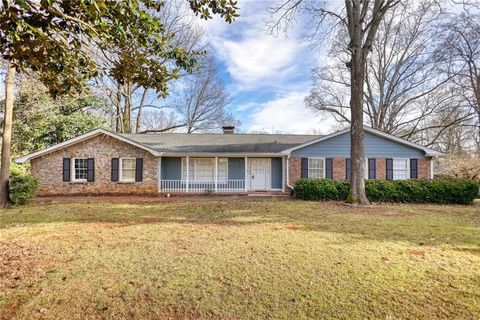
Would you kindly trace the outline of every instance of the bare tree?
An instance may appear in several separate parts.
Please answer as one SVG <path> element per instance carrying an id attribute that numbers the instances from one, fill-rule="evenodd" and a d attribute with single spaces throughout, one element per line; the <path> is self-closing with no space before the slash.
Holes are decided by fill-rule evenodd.
<path id="1" fill-rule="evenodd" d="M 223 124 L 236 122 L 232 116 L 227 112 L 226 107 L 231 101 L 230 95 L 227 91 L 223 82 L 218 76 L 218 71 L 212 59 L 206 61 L 206 63 L 201 71 L 194 75 L 186 79 L 186 83 L 183 88 L 175 95 L 174 110 L 178 113 L 180 122 L 184 127 L 187 133 L 192 133 L 197 131 L 208 132 L 218 130 Z"/>
<path id="2" fill-rule="evenodd" d="M 441 66 L 445 66 L 443 71 L 451 77 L 454 85 L 460 94 L 464 106 L 469 109 L 471 113 L 475 115 L 475 121 L 466 122 L 466 125 L 474 128 L 476 132 L 474 139 L 478 143 L 480 140 L 480 14 L 470 12 L 471 6 L 469 6 L 459 15 L 454 17 L 444 26 L 445 34 L 446 35 L 438 54 L 447 62 Z M 476 150 L 480 154 L 480 148 Z"/>
<path id="3" fill-rule="evenodd" d="M 341 27 L 347 31 L 348 43 L 345 47 L 349 53 L 349 58 L 346 64 L 350 72 L 350 105 L 351 120 L 350 124 L 352 172 L 351 187 L 347 201 L 351 203 L 369 204 L 365 191 L 365 172 L 363 115 L 364 89 L 367 58 L 372 49 L 379 27 L 387 13 L 399 4 L 401 0 L 345 0 L 345 6 L 334 8 L 329 1 L 286 0 L 270 9 L 276 21 L 271 27 L 275 30 L 286 28 L 293 22 L 298 14 L 308 14 L 312 19 L 314 36 L 323 26 L 324 34 L 334 32 L 334 27 Z"/>
<path id="4" fill-rule="evenodd" d="M 372 51 L 366 61 L 364 104 L 365 123 L 381 131 L 397 135 L 407 139 L 419 141 L 419 137 L 425 137 L 422 133 L 437 127 L 432 120 L 437 113 L 449 109 L 450 116 L 457 113 L 458 117 L 448 122 L 448 126 L 454 126 L 464 121 L 469 115 L 454 112 L 456 107 L 452 102 L 457 101 L 458 91 L 450 86 L 452 76 L 441 72 L 438 65 L 444 62 L 436 59 L 436 49 L 439 45 L 443 30 L 436 27 L 445 16 L 437 2 L 433 0 L 418 1 L 406 0 L 388 12 L 379 27 L 378 34 L 372 45 Z M 328 58 L 334 62 L 326 66 L 318 67 L 314 70 L 314 87 L 305 101 L 308 107 L 321 113 L 331 115 L 339 122 L 350 123 L 350 107 L 348 103 L 350 83 L 349 69 L 345 66 L 349 56 L 345 43 L 346 39 L 345 30 L 340 29 L 333 43 Z M 421 140 L 422 143 L 430 144 L 434 142 Z"/>

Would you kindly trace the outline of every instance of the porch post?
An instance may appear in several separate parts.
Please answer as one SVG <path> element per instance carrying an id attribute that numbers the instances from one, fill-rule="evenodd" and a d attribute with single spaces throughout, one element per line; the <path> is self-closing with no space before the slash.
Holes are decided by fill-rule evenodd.
<path id="1" fill-rule="evenodd" d="M 282 156 L 282 171 L 281 169 L 282 177 L 282 192 L 285 192 L 285 157 Z"/>
<path id="2" fill-rule="evenodd" d="M 162 157 L 160 156 L 158 160 L 158 168 L 157 173 L 158 185 L 158 189 L 160 193 L 162 190 L 161 172 L 161 163 Z"/>
<path id="3" fill-rule="evenodd" d="M 245 157 L 245 162 L 244 160 L 245 168 L 245 180 L 244 182 L 245 192 L 248 192 L 247 179 L 247 174 L 248 168 L 247 161 L 247 157 Z"/>
<path id="4" fill-rule="evenodd" d="M 186 156 L 186 167 L 187 165 L 186 172 L 186 191 L 188 194 L 189 190 L 189 156 Z"/>
<path id="5" fill-rule="evenodd" d="M 215 192 L 217 192 L 218 188 L 217 189 L 218 183 L 218 157 L 215 157 L 215 161 L 214 174 Z"/>

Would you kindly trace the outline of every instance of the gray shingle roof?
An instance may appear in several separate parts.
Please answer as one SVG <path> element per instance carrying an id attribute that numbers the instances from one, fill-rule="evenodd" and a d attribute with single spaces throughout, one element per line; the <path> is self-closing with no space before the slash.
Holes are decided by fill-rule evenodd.
<path id="1" fill-rule="evenodd" d="M 309 141 L 319 138 L 321 136 L 315 135 L 299 135 L 277 134 L 196 134 L 174 133 L 149 133 L 147 134 L 122 134 L 122 136 L 159 152 L 169 152 L 173 153 L 182 152 L 215 153 L 276 153 Z"/>

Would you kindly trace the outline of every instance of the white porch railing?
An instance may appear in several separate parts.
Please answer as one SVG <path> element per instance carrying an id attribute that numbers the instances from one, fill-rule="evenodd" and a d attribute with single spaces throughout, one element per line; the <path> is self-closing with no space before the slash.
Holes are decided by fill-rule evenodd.
<path id="1" fill-rule="evenodd" d="M 208 191 L 217 192 L 245 192 L 245 180 L 220 180 L 215 183 L 215 181 L 188 181 L 188 192 L 204 192 Z M 160 180 L 160 192 L 187 192 L 187 184 L 186 180 Z"/>

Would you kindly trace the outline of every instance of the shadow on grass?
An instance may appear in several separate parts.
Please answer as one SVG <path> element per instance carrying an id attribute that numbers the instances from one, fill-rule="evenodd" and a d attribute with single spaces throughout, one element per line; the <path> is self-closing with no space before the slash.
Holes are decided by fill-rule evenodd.
<path id="1" fill-rule="evenodd" d="M 261 224 L 279 224 L 280 229 L 284 228 L 293 232 L 324 232 L 345 234 L 353 238 L 381 241 L 406 241 L 416 245 L 433 245 L 446 244 L 457 246 L 459 250 L 480 254 L 480 217 L 478 205 L 470 206 L 400 205 L 378 206 L 367 208 L 355 208 L 332 202 L 308 202 L 287 200 L 230 200 L 222 200 L 174 202 L 157 204 L 104 202 L 100 203 L 56 203 L 0 211 L 0 228 L 8 228 L 47 223 L 79 223 L 110 224 L 114 227 L 122 227 L 143 224 L 184 224 L 217 225 L 229 227 L 246 227 Z"/>

